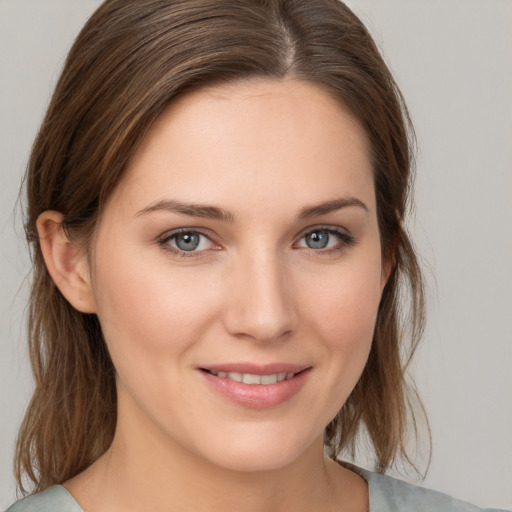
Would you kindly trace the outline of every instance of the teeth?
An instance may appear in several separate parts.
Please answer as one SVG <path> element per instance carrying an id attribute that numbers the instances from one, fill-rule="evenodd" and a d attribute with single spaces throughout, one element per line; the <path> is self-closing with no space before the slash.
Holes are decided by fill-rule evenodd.
<path id="1" fill-rule="evenodd" d="M 272 384 L 290 379 L 296 374 L 292 372 L 287 373 L 283 372 L 275 373 L 277 374 L 265 375 L 249 374 L 236 372 L 210 371 L 211 374 L 221 378 L 228 378 L 237 382 L 242 382 L 251 385 L 257 385 L 261 384 L 265 385 Z"/>
<path id="2" fill-rule="evenodd" d="M 246 384 L 261 384 L 261 377 L 260 375 L 248 374 L 243 374 L 243 382 Z"/>
<path id="3" fill-rule="evenodd" d="M 261 378 L 261 384 L 273 384 L 277 383 L 277 374 L 272 374 L 274 375 L 262 375 Z"/>

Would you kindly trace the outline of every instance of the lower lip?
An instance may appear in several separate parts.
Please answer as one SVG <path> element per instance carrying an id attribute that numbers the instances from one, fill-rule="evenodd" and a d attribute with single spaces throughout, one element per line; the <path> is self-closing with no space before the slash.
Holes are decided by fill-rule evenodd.
<path id="1" fill-rule="evenodd" d="M 310 367 L 288 379 L 274 384 L 252 385 L 226 378 L 217 377 L 207 372 L 200 370 L 200 372 L 207 382 L 214 390 L 230 400 L 244 407 L 254 409 L 265 409 L 278 406 L 286 402 L 299 392 L 306 380 L 310 370 Z"/>

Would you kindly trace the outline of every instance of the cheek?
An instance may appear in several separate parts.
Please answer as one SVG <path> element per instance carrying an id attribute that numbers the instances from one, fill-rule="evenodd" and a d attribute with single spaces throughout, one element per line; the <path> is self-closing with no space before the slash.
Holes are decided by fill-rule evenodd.
<path id="1" fill-rule="evenodd" d="M 122 368 L 132 364 L 141 370 L 146 365 L 155 369 L 169 363 L 169 359 L 178 361 L 187 348 L 200 338 L 210 319 L 215 316 L 215 305 L 220 302 L 213 296 L 216 292 L 212 283 L 202 279 L 194 278 L 185 272 L 170 271 L 171 267 L 163 262 L 140 261 L 135 257 L 127 257 L 121 260 L 117 259 L 113 265 L 103 265 L 96 276 L 95 294 L 97 298 L 99 320 L 115 366 L 120 372 Z"/>
<path id="2" fill-rule="evenodd" d="M 331 395 L 336 402 L 333 407 L 336 412 L 356 384 L 366 363 L 371 346 L 381 294 L 381 276 L 379 262 L 366 264 L 351 265 L 350 268 L 342 269 L 324 280 L 323 293 L 318 293 L 309 301 L 308 306 L 311 329 L 322 339 L 323 359 L 329 361 L 326 371 L 326 378 L 335 391 Z"/>
<path id="3" fill-rule="evenodd" d="M 323 293 L 309 294 L 312 298 L 308 307 L 318 329 L 324 332 L 325 338 L 334 344 L 351 345 L 372 337 L 377 312 L 381 295 L 381 281 L 380 264 L 363 264 L 349 266 L 324 277 L 322 284 Z"/>

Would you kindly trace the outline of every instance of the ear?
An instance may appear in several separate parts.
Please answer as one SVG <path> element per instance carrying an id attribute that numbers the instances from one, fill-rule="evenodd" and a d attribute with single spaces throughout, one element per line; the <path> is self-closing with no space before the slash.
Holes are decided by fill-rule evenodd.
<path id="1" fill-rule="evenodd" d="M 38 217 L 37 227 L 42 254 L 47 268 L 53 280 L 63 295 L 76 310 L 85 313 L 96 313 L 96 304 L 91 284 L 89 266 L 86 251 L 77 244 L 70 241 L 62 225 L 63 215 L 55 211 L 46 211 Z"/>
<path id="2" fill-rule="evenodd" d="M 390 242 L 390 247 L 383 251 L 382 250 L 381 273 L 381 296 L 387 283 L 396 266 L 397 260 L 397 255 L 401 234 L 400 227 L 394 231 L 392 239 Z M 395 213 L 397 226 L 401 226 L 401 216 L 398 210 L 395 210 Z"/>
<path id="3" fill-rule="evenodd" d="M 394 259 L 392 258 L 388 258 L 387 260 L 383 260 L 382 262 L 381 269 L 381 294 L 382 294 L 386 284 L 387 284 L 389 278 L 394 267 Z"/>
<path id="4" fill-rule="evenodd" d="M 387 283 L 394 269 L 396 264 L 395 253 L 395 248 L 386 256 L 382 256 L 381 267 L 381 283 L 380 289 L 382 294 Z"/>

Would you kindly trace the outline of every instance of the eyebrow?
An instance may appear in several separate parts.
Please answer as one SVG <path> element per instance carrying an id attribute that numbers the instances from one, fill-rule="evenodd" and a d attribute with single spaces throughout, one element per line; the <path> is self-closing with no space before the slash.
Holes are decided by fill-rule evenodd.
<path id="1" fill-rule="evenodd" d="M 234 216 L 231 212 L 219 207 L 207 205 L 181 202 L 173 199 L 166 199 L 152 203 L 135 214 L 136 217 L 157 211 L 166 211 L 190 216 L 213 219 L 228 222 L 234 222 Z"/>
<path id="2" fill-rule="evenodd" d="M 356 198 L 348 197 L 350 198 L 339 198 L 321 204 L 303 208 L 299 214 L 299 219 L 307 219 L 318 216 L 325 215 L 344 208 L 351 207 L 357 207 L 362 209 L 366 212 L 369 211 L 367 206 L 360 200 Z"/>
<path id="3" fill-rule="evenodd" d="M 234 214 L 222 208 L 209 205 L 193 203 L 186 203 L 172 199 L 164 199 L 152 203 L 136 213 L 134 217 L 137 217 L 158 211 L 165 211 L 189 216 L 212 219 L 227 222 L 233 222 L 235 218 Z M 360 199 L 350 197 L 348 198 L 340 198 L 301 209 L 298 218 L 301 219 L 307 219 L 328 214 L 341 209 L 349 207 L 357 207 L 362 209 L 367 212 L 369 211 L 366 205 Z"/>

